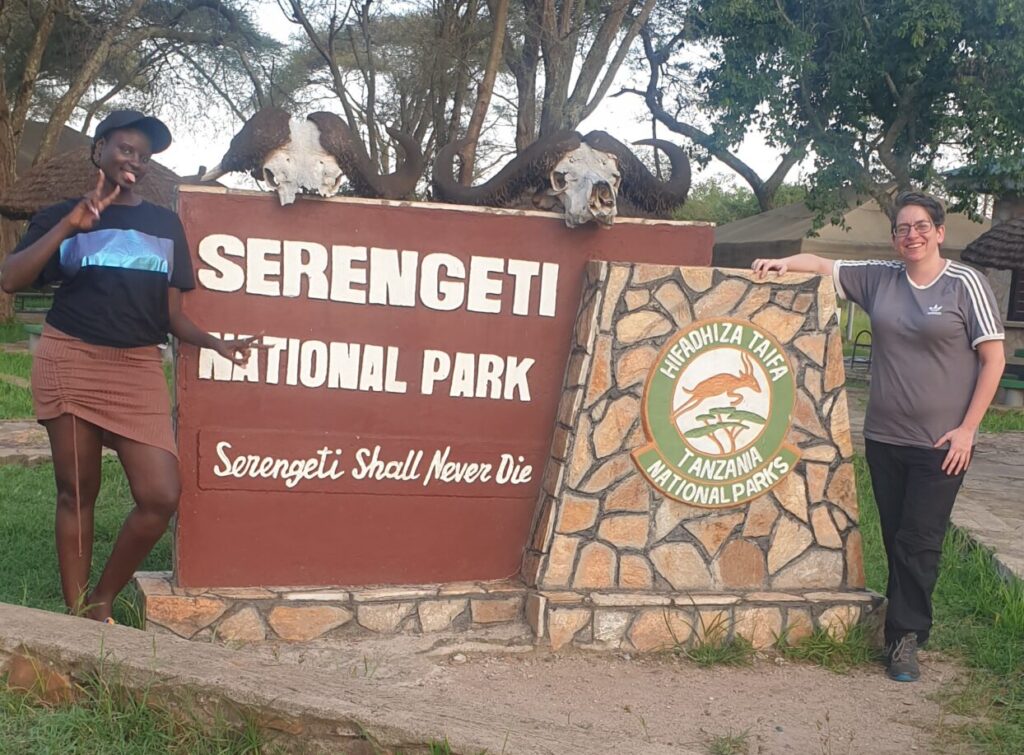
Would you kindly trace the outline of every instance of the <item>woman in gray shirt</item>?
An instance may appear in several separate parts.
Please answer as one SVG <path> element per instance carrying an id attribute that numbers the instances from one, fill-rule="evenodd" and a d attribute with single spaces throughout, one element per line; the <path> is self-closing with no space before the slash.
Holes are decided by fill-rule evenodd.
<path id="1" fill-rule="evenodd" d="M 886 638 L 889 676 L 898 681 L 918 680 L 917 648 L 927 640 L 932 622 L 931 596 L 937 580 L 942 543 L 957 493 L 971 458 L 979 424 L 997 389 L 1005 364 L 1002 324 L 988 280 L 971 267 L 942 258 L 939 249 L 945 235 L 943 203 L 926 194 L 908 192 L 896 197 L 891 243 L 901 260 L 835 261 L 804 253 L 781 259 L 755 259 L 753 269 L 761 279 L 770 272 L 808 272 L 833 276 L 837 293 L 861 306 L 871 318 L 873 350 L 871 387 L 864 429 L 866 455 L 879 512 L 889 569 Z"/>

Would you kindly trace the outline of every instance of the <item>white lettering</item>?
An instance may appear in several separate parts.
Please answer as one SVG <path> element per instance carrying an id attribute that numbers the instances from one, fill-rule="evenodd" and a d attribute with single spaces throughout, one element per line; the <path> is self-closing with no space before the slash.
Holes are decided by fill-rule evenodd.
<path id="1" fill-rule="evenodd" d="M 281 241 L 267 239 L 251 238 L 247 241 L 246 252 L 247 275 L 246 280 L 246 293 L 267 296 L 281 296 L 280 282 L 276 279 L 281 273 L 281 260 L 268 258 L 274 256 L 280 257 L 281 251 Z"/>
<path id="2" fill-rule="evenodd" d="M 242 266 L 224 256 L 227 255 L 245 258 L 245 245 L 239 238 L 225 234 L 212 234 L 202 239 L 198 247 L 199 259 L 214 269 L 201 268 L 197 274 L 198 281 L 205 287 L 213 291 L 231 292 L 240 290 L 245 284 L 246 273 Z"/>
<path id="3" fill-rule="evenodd" d="M 328 298 L 329 286 L 326 272 L 329 258 L 327 249 L 322 245 L 311 242 L 284 241 L 282 257 L 283 265 L 282 294 L 286 297 L 299 297 L 302 293 L 302 281 L 304 277 L 307 281 L 307 298 L 324 300 Z"/>

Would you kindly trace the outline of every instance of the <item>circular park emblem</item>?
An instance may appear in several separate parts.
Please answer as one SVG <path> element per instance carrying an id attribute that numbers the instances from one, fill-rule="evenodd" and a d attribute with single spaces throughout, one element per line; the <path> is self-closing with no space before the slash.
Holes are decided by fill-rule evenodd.
<path id="1" fill-rule="evenodd" d="M 792 470 L 800 454 L 796 448 L 785 443 L 795 398 L 795 376 L 785 352 L 773 337 L 750 322 L 724 319 L 704 320 L 674 335 L 663 348 L 647 379 L 642 404 L 643 423 L 649 443 L 633 451 L 633 459 L 644 476 L 663 495 L 688 504 L 715 508 L 739 505 L 760 496 L 780 482 Z"/>

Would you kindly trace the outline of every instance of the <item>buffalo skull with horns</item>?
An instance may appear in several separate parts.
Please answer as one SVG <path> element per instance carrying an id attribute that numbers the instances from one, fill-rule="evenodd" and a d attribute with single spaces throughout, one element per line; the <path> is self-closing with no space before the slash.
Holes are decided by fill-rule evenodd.
<path id="1" fill-rule="evenodd" d="M 405 151 L 406 160 L 394 173 L 382 175 L 374 168 L 362 142 L 339 116 L 328 112 L 316 112 L 303 119 L 294 119 L 282 108 L 270 107 L 256 112 L 233 138 L 227 152 L 219 164 L 204 175 L 202 180 L 213 180 L 227 173 L 236 171 L 247 172 L 274 188 L 282 205 L 291 204 L 299 192 L 306 191 L 327 197 L 337 193 L 344 177 L 348 179 L 355 193 L 360 196 L 399 199 L 411 194 L 423 170 L 424 162 L 419 146 L 413 138 L 389 128 L 388 132 Z"/>
<path id="2" fill-rule="evenodd" d="M 452 203 L 498 207 L 534 206 L 543 209 L 556 209 L 560 204 L 567 227 L 575 227 L 594 220 L 603 227 L 611 226 L 617 213 L 624 216 L 669 217 L 673 209 L 683 204 L 690 186 L 690 166 L 685 152 L 678 146 L 662 140 L 651 139 L 635 142 L 660 148 L 670 159 L 672 173 L 667 181 L 659 181 L 626 146 L 603 131 L 593 131 L 582 137 L 577 132 L 561 131 L 536 141 L 503 167 L 493 178 L 480 186 L 466 186 L 456 182 L 452 175 L 454 158 L 466 145 L 464 141 L 451 143 L 440 150 L 433 174 L 434 198 Z"/>

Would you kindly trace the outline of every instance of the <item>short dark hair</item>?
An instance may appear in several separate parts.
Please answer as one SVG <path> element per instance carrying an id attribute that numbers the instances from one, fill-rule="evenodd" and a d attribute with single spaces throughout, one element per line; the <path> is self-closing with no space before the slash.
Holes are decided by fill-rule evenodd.
<path id="1" fill-rule="evenodd" d="M 944 203 L 939 199 L 923 192 L 907 191 L 899 194 L 894 200 L 891 221 L 891 228 L 894 233 L 896 229 L 896 220 L 900 210 L 908 206 L 919 206 L 925 209 L 936 228 L 945 224 L 946 212 Z"/>

